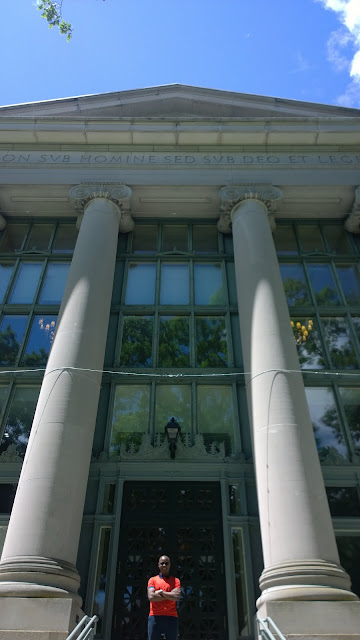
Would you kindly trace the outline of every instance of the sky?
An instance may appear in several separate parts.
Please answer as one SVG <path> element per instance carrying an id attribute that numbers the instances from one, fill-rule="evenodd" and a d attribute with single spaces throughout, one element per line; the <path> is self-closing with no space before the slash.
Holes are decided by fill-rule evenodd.
<path id="1" fill-rule="evenodd" d="M 151 0 L 62 0 L 62 15 L 73 27 L 73 36 L 69 43 L 55 28 L 51 30 L 36 8 L 36 0 L 2 0 L 2 17 L 0 105 L 4 105 L 134 89 L 176 83 L 244 93 L 360 108 L 360 0 Z"/>

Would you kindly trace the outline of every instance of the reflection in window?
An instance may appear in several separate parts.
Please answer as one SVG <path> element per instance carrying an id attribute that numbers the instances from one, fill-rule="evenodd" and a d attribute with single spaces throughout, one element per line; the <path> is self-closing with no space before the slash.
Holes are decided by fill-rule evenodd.
<path id="1" fill-rule="evenodd" d="M 356 452 L 359 456 L 360 452 L 360 388 L 352 387 L 340 387 L 339 390 L 346 417 L 347 423 L 355 446 Z"/>
<path id="2" fill-rule="evenodd" d="M 110 455 L 115 456 L 119 454 L 121 444 L 123 443 L 127 445 L 131 442 L 139 446 L 141 443 L 142 435 L 148 432 L 149 420 L 150 385 L 118 385 L 115 390 L 115 394 L 110 447 Z"/>
<path id="3" fill-rule="evenodd" d="M 195 291 L 195 304 L 202 305 L 223 305 L 225 300 L 221 266 L 220 264 L 195 264 L 194 267 Z"/>
<path id="4" fill-rule="evenodd" d="M 163 367 L 190 367 L 189 327 L 189 319 L 184 317 L 160 316 L 159 339 L 159 347 L 158 366 Z"/>
<path id="5" fill-rule="evenodd" d="M 20 264 L 20 265 L 12 291 L 9 298 L 9 302 L 15 304 L 28 304 L 33 301 L 38 284 L 43 264 L 44 263 L 24 263 L 26 262 Z"/>
<path id="6" fill-rule="evenodd" d="M 228 365 L 227 344 L 226 335 L 225 318 L 221 317 L 196 317 L 196 334 L 197 366 L 204 367 L 225 367 Z"/>
<path id="7" fill-rule="evenodd" d="M 22 248 L 23 242 L 29 225 L 19 224 L 13 224 L 9 223 L 11 224 L 7 224 L 6 228 L 3 233 L 1 243 L 0 251 L 3 252 L 10 253 L 18 251 Z"/>
<path id="8" fill-rule="evenodd" d="M 326 487 L 326 491 L 330 509 L 330 512 L 333 517 L 360 517 L 360 503 L 358 491 L 356 487 Z"/>
<path id="9" fill-rule="evenodd" d="M 93 606 L 92 610 L 94 615 L 98 616 L 99 619 L 97 625 L 97 633 L 101 632 L 105 609 L 106 586 L 109 555 L 111 532 L 111 527 L 101 527 L 96 571 L 95 582 L 95 588 Z"/>
<path id="10" fill-rule="evenodd" d="M 343 436 L 340 429 L 339 418 L 333 393 L 330 388 L 314 387 L 315 388 L 307 387 L 305 390 L 314 432 L 315 438 L 320 460 L 324 459 L 329 455 L 346 459 L 348 458 L 347 452 Z"/>
<path id="11" fill-rule="evenodd" d="M 341 566 L 347 571 L 351 579 L 351 588 L 354 593 L 360 597 L 360 538 L 355 536 L 337 536 L 336 538 L 340 559 Z"/>
<path id="12" fill-rule="evenodd" d="M 32 251 L 44 251 L 48 249 L 51 237 L 54 229 L 54 225 L 46 224 L 33 224 L 25 246 L 25 250 Z"/>
<path id="13" fill-rule="evenodd" d="M 11 365 L 15 364 L 23 338 L 26 326 L 29 317 L 25 315 L 4 315 L 1 321 L 0 328 L 0 365 Z"/>
<path id="14" fill-rule="evenodd" d="M 188 264 L 166 264 L 162 264 L 161 274 L 160 304 L 177 305 L 189 304 L 189 268 Z"/>
<path id="15" fill-rule="evenodd" d="M 43 316 L 35 315 L 33 319 L 29 337 L 26 346 L 25 353 L 22 360 L 24 365 L 31 366 L 38 366 L 46 364 L 53 341 L 57 319 L 57 315 L 51 315 Z"/>
<path id="16" fill-rule="evenodd" d="M 144 304 L 154 304 L 155 296 L 156 265 L 152 263 L 147 264 L 145 263 L 131 263 L 129 267 L 126 293 L 125 304 L 131 305 Z"/>
<path id="17" fill-rule="evenodd" d="M 324 247 L 321 235 L 319 225 L 304 226 L 297 226 L 298 238 L 299 238 L 301 251 L 306 252 L 311 252 L 324 251 Z"/>
<path id="18" fill-rule="evenodd" d="M 75 247 L 76 242 L 78 234 L 75 224 L 60 224 L 58 226 L 53 244 L 52 251 L 54 253 L 72 253 Z"/>
<path id="19" fill-rule="evenodd" d="M 242 529 L 238 529 L 232 528 L 232 540 L 235 582 L 237 610 L 238 628 L 238 636 L 250 636 L 248 607 L 246 593 L 246 580 L 245 561 Z"/>
<path id="20" fill-rule="evenodd" d="M 193 225 L 193 250 L 197 253 L 211 253 L 218 252 L 218 231 L 216 225 Z"/>
<path id="21" fill-rule="evenodd" d="M 3 302 L 5 294 L 7 290 L 14 268 L 14 264 L 6 264 L 4 263 L 0 265 L 0 302 Z"/>
<path id="22" fill-rule="evenodd" d="M 153 317 L 129 316 L 124 318 L 123 334 L 121 352 L 120 364 L 124 366 L 133 367 L 147 367 L 152 365 L 152 347 L 153 325 Z"/>
<path id="23" fill-rule="evenodd" d="M 188 251 L 188 226 L 168 225 L 163 225 L 163 251 L 167 252 L 170 251 L 181 251 L 185 252 Z"/>
<path id="24" fill-rule="evenodd" d="M 187 433 L 191 431 L 191 389 L 190 385 L 159 385 L 156 389 L 155 427 L 155 432 L 163 434 L 165 426 L 172 417 L 176 419 L 180 425 L 182 434 Z"/>
<path id="25" fill-rule="evenodd" d="M 349 234 L 345 230 L 343 226 L 331 225 L 324 225 L 323 230 L 329 249 L 332 253 L 341 254 L 353 253 L 352 247 L 350 241 Z"/>
<path id="26" fill-rule="evenodd" d="M 63 263 L 49 263 L 47 267 L 45 276 L 39 298 L 39 303 L 44 304 L 60 304 L 62 299 L 69 271 L 70 267 L 70 263 L 65 262 Z"/>
<path id="27" fill-rule="evenodd" d="M 158 227 L 155 225 L 136 225 L 136 226 L 133 232 L 132 243 L 132 249 L 133 253 L 137 253 L 152 254 L 156 252 L 157 248 Z"/>
<path id="28" fill-rule="evenodd" d="M 329 264 L 309 264 L 308 267 L 309 274 L 312 286 L 314 290 L 317 304 L 321 306 L 335 306 L 340 304 L 340 300 L 332 273 Z"/>
<path id="29" fill-rule="evenodd" d="M 336 265 L 337 273 L 340 280 L 343 291 L 346 299 L 346 303 L 350 305 L 359 305 L 360 301 L 360 276 L 359 271 L 357 265 L 351 264 L 346 265 Z"/>
<path id="30" fill-rule="evenodd" d="M 37 402 L 40 389 L 40 387 L 17 387 L 11 401 L 9 410 L 5 425 L 3 437 L 0 446 L 0 453 L 6 450 L 10 445 L 14 445 L 18 453 L 22 458 L 25 454 L 26 448 L 31 428 Z"/>
<path id="31" fill-rule="evenodd" d="M 345 318 L 323 318 L 322 321 L 325 341 L 328 348 L 332 367 L 336 369 L 349 369 L 358 368 L 358 364 L 352 341 L 348 324 Z"/>
<path id="32" fill-rule="evenodd" d="M 287 300 L 288 306 L 305 306 L 311 304 L 303 266 L 300 264 L 288 264 L 280 263 L 280 270 L 283 281 L 283 284 Z"/>
<path id="33" fill-rule="evenodd" d="M 233 451 L 234 433 L 234 425 L 232 387 L 223 385 L 199 385 L 197 388 L 197 431 L 204 436 L 205 443 L 209 443 L 215 441 L 220 443 L 224 441 L 226 454 L 228 455 Z"/>
<path id="34" fill-rule="evenodd" d="M 298 254 L 298 248 L 294 230 L 292 226 L 281 226 L 279 225 L 274 232 L 273 236 L 276 249 L 278 255 L 291 255 Z"/>

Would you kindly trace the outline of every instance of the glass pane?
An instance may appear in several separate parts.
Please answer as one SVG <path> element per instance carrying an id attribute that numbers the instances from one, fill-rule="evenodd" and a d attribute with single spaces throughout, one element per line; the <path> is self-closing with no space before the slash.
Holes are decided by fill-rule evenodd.
<path id="1" fill-rule="evenodd" d="M 163 251 L 188 251 L 188 226 L 167 225 L 163 225 Z"/>
<path id="2" fill-rule="evenodd" d="M 330 251 L 334 253 L 341 254 L 353 253 L 353 251 L 349 235 L 342 226 L 328 225 L 324 225 L 323 228 L 324 234 Z"/>
<path id="3" fill-rule="evenodd" d="M 1 264 L 0 267 L 0 302 L 3 302 L 4 298 L 6 292 L 14 269 L 14 264 Z"/>
<path id="4" fill-rule="evenodd" d="M 4 315 L 1 321 L 0 330 L 0 366 L 15 364 L 19 349 L 22 342 L 26 326 L 28 319 L 28 315 Z"/>
<path id="5" fill-rule="evenodd" d="M 298 226 L 297 230 L 300 246 L 301 251 L 308 252 L 324 251 L 324 246 L 320 231 L 319 225 L 314 226 Z"/>
<path id="6" fill-rule="evenodd" d="M 161 275 L 160 304 L 177 305 L 189 304 L 189 268 L 187 264 L 162 264 Z"/>
<path id="7" fill-rule="evenodd" d="M 190 385 L 159 385 L 156 389 L 155 427 L 155 432 L 164 434 L 165 426 L 173 416 L 177 420 L 181 427 L 181 434 L 191 432 L 191 389 Z"/>
<path id="8" fill-rule="evenodd" d="M 13 483 L 0 483 L 0 514 L 10 514 L 12 509 L 13 504 L 17 487 L 17 484 Z"/>
<path id="9" fill-rule="evenodd" d="M 111 533 L 111 527 L 101 527 L 99 545 L 97 566 L 96 570 L 95 585 L 93 608 L 92 610 L 94 615 L 98 616 L 99 619 L 97 625 L 97 633 L 101 632 L 105 609 L 106 585 L 109 554 Z"/>
<path id="10" fill-rule="evenodd" d="M 218 231 L 216 225 L 193 225 L 193 250 L 197 253 L 218 252 Z"/>
<path id="11" fill-rule="evenodd" d="M 234 431 L 233 405 L 232 394 L 232 387 L 223 385 L 209 385 L 205 386 L 199 385 L 197 388 L 197 432 L 203 435 L 205 444 L 209 444 L 212 442 L 224 443 L 227 456 L 233 451 Z"/>
<path id="12" fill-rule="evenodd" d="M 163 367 L 190 367 L 189 327 L 189 319 L 184 317 L 164 316 L 160 318 L 159 337 L 159 358 L 158 366 Z"/>
<path id="13" fill-rule="evenodd" d="M 15 304 L 28 304 L 32 302 L 34 298 L 38 284 L 43 264 L 42 262 L 38 263 L 24 263 L 20 264 L 12 291 L 9 298 L 9 302 Z"/>
<path id="14" fill-rule="evenodd" d="M 114 511 L 114 507 L 115 491 L 116 485 L 112 483 L 111 483 L 105 485 L 104 492 L 103 508 L 102 511 L 103 513 L 112 514 Z"/>
<path id="15" fill-rule="evenodd" d="M 344 387 L 339 389 L 340 394 L 348 425 L 357 454 L 360 455 L 360 388 L 352 387 Z"/>
<path id="16" fill-rule="evenodd" d="M 225 294 L 223 284 L 221 264 L 195 264 L 194 267 L 195 291 L 195 304 L 204 305 L 223 305 L 225 301 Z"/>
<path id="17" fill-rule="evenodd" d="M 232 542 L 235 580 L 236 596 L 237 611 L 238 629 L 237 636 L 250 636 L 251 632 L 249 625 L 249 619 L 246 592 L 246 575 L 243 542 L 242 529 L 232 529 Z"/>
<path id="18" fill-rule="evenodd" d="M 134 304 L 154 304 L 155 296 L 156 265 L 152 263 L 148 264 L 143 264 L 133 263 L 129 265 L 125 304 L 129 305 Z"/>
<path id="19" fill-rule="evenodd" d="M 317 304 L 323 306 L 332 306 L 341 304 L 333 276 L 329 265 L 321 264 L 309 264 L 308 267 L 309 274 L 312 286 L 314 290 Z"/>
<path id="20" fill-rule="evenodd" d="M 336 538 L 340 559 L 341 565 L 350 576 L 351 580 L 351 588 L 354 593 L 360 597 L 360 538 L 355 536 L 340 536 Z"/>
<path id="21" fill-rule="evenodd" d="M 312 318 L 304 318 L 294 317 L 291 321 L 291 325 L 293 330 L 294 338 L 296 342 L 299 360 L 302 369 L 321 369 L 325 367 L 325 360 L 316 320 Z"/>
<path id="22" fill-rule="evenodd" d="M 336 265 L 337 272 L 346 300 L 347 304 L 352 305 L 360 305 L 360 275 L 359 271 L 358 266 L 354 264 L 347 265 Z"/>
<path id="23" fill-rule="evenodd" d="M 204 367 L 224 367 L 228 366 L 227 344 L 225 318 L 221 317 L 196 317 L 196 332 L 197 366 Z"/>
<path id="24" fill-rule="evenodd" d="M 153 317 L 128 316 L 124 318 L 123 334 L 121 352 L 120 364 L 124 366 L 133 367 L 147 367 L 152 365 L 152 347 L 153 325 Z"/>
<path id="25" fill-rule="evenodd" d="M 10 406 L 9 412 L 5 424 L 4 433 L 0 447 L 0 453 L 8 449 L 9 446 L 14 445 L 18 453 L 22 458 L 25 454 L 26 448 L 35 411 L 40 389 L 40 387 L 16 387 Z"/>
<path id="26" fill-rule="evenodd" d="M 347 460 L 348 456 L 344 440 L 340 427 L 338 414 L 333 393 L 331 389 L 318 387 L 314 388 L 307 387 L 305 390 L 311 418 L 313 425 L 315 438 L 320 460 L 326 458 L 329 454 L 336 457 L 340 456 Z"/>
<path id="27" fill-rule="evenodd" d="M 322 318 L 322 322 L 325 341 L 329 350 L 332 368 L 339 369 L 353 369 L 359 367 L 353 345 L 348 324 L 345 318 Z"/>
<path id="28" fill-rule="evenodd" d="M 39 303 L 44 304 L 60 304 L 62 299 L 69 271 L 70 267 L 70 263 L 49 263 L 47 267 L 39 298 Z"/>
<path id="29" fill-rule="evenodd" d="M 291 306 L 306 306 L 311 304 L 303 266 L 300 264 L 285 264 L 281 263 L 279 265 L 288 305 Z"/>
<path id="30" fill-rule="evenodd" d="M 51 237 L 54 229 L 54 225 L 37 224 L 33 224 L 29 235 L 25 245 L 25 250 L 31 250 L 44 251 L 48 249 Z"/>
<path id="31" fill-rule="evenodd" d="M 240 489 L 240 485 L 230 485 L 229 488 L 229 492 L 230 514 L 233 515 L 241 515 L 242 511 L 241 506 Z"/>
<path id="32" fill-rule="evenodd" d="M 155 253 L 157 250 L 158 226 L 154 225 L 136 225 L 136 226 L 133 232 L 132 247 L 132 251 L 135 253 L 141 253 L 150 254 Z"/>
<path id="33" fill-rule="evenodd" d="M 5 402 L 7 395 L 8 391 L 8 387 L 7 385 L 5 386 L 1 386 L 0 389 L 0 417 L 2 413 L 4 408 Z"/>
<path id="34" fill-rule="evenodd" d="M 333 517 L 356 517 L 360 516 L 360 503 L 358 491 L 356 487 L 326 487 L 326 491 L 330 508 L 330 512 Z"/>
<path id="35" fill-rule="evenodd" d="M 52 253 L 72 253 L 75 247 L 76 242 L 78 234 L 75 224 L 60 224 L 57 229 L 52 249 Z"/>
<path id="36" fill-rule="evenodd" d="M 21 250 L 22 245 L 29 225 L 21 224 L 11 224 L 10 222 L 7 226 L 2 237 L 1 245 L 0 250 L 2 252 L 10 253 Z"/>
<path id="37" fill-rule="evenodd" d="M 31 328 L 24 355 L 22 359 L 24 365 L 29 366 L 40 366 L 46 364 L 53 341 L 57 319 L 57 315 L 49 315 L 43 316 L 35 315 L 33 319 Z"/>
<path id="38" fill-rule="evenodd" d="M 138 446 L 141 444 L 142 435 L 148 432 L 149 420 L 150 385 L 118 385 L 115 390 L 114 409 L 113 413 L 111 439 L 109 452 L 111 457 L 119 454 L 121 442 L 128 446 L 131 442 Z"/>
<path id="39" fill-rule="evenodd" d="M 298 248 L 294 231 L 292 226 L 280 226 L 279 224 L 273 234 L 273 237 L 276 249 L 278 255 L 291 255 L 298 254 Z"/>

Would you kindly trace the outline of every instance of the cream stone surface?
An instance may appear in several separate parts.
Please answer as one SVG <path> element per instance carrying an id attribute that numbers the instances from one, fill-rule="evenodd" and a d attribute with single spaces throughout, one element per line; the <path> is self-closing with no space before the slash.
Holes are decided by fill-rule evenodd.
<path id="1" fill-rule="evenodd" d="M 87 203 L 73 258 L 59 315 L 55 337 L 44 378 L 0 564 L 0 595 L 65 597 L 70 593 L 76 602 L 81 603 L 78 595 L 79 577 L 75 567 L 100 386 L 112 288 L 120 215 L 119 207 L 106 198 L 96 198 Z"/>
<path id="2" fill-rule="evenodd" d="M 292 333 L 289 314 L 268 218 L 268 209 L 261 197 L 249 191 L 249 197 L 235 205 L 231 212 L 236 280 L 245 372 L 249 372 L 247 383 L 248 406 L 252 428 L 260 521 L 265 568 L 259 582 L 262 589 L 260 604 L 270 599 L 297 599 L 297 588 L 301 587 L 304 600 L 308 588 L 311 599 L 357 598 L 350 590 L 349 576 L 341 569 L 310 418 L 294 339 Z"/>
<path id="3" fill-rule="evenodd" d="M 73 603 L 72 599 L 44 598 L 0 598 L 0 640 L 64 640 L 83 617 L 83 613 L 80 608 Z"/>

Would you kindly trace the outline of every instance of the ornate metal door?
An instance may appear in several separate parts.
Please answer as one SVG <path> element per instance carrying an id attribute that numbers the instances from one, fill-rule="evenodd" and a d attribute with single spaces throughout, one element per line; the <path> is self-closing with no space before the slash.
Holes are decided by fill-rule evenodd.
<path id="1" fill-rule="evenodd" d="M 170 556 L 172 563 L 172 573 L 181 579 L 182 595 L 179 605 L 180 640 L 226 640 L 226 607 L 225 584 L 223 572 L 223 547 L 220 488 L 217 483 L 170 482 L 157 483 L 127 482 L 124 486 L 124 490 L 113 620 L 113 640 L 145 640 L 149 607 L 147 596 L 147 579 L 158 572 L 157 562 L 160 555 L 165 554 Z"/>

